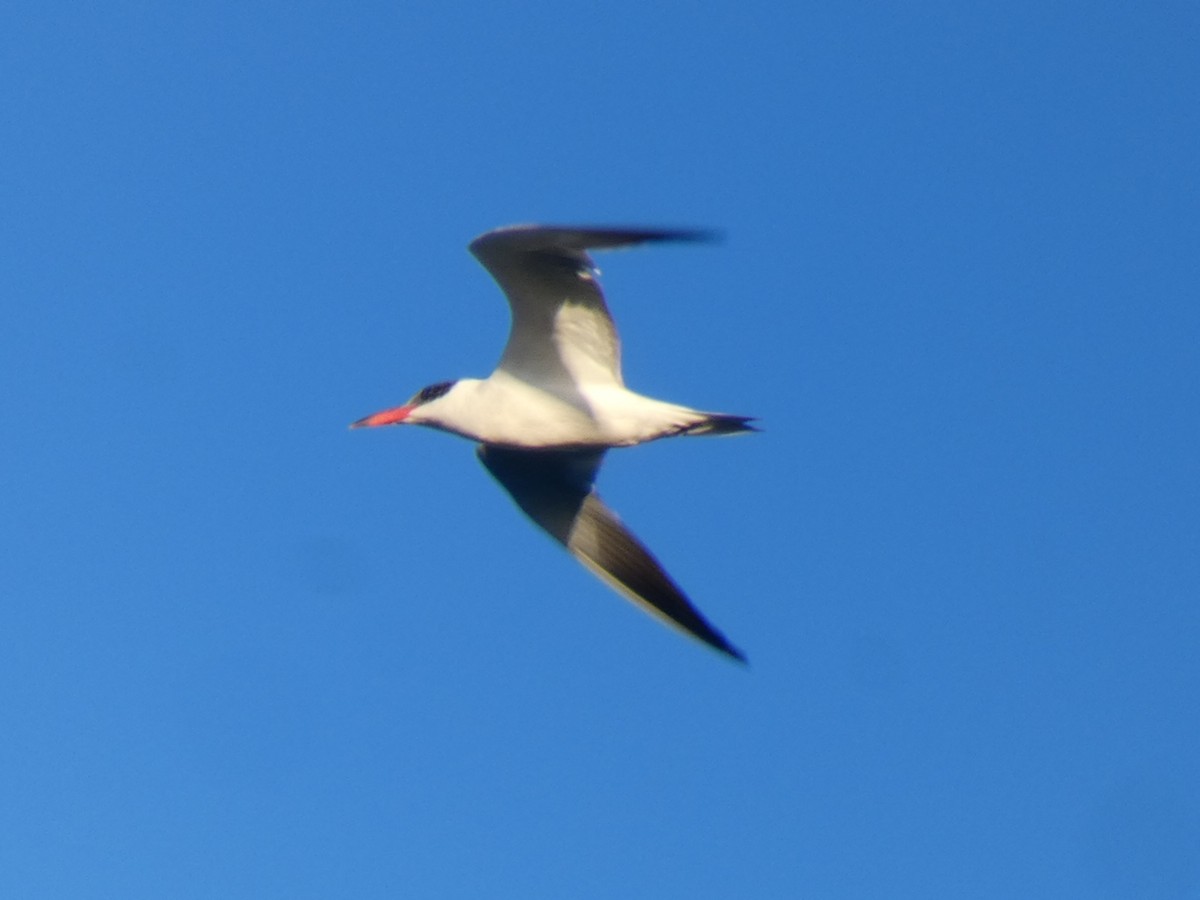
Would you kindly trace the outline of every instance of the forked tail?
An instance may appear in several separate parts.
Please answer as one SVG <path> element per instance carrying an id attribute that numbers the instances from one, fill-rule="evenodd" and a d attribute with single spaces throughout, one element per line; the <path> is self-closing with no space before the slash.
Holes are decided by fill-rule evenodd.
<path id="1" fill-rule="evenodd" d="M 761 430 L 749 423 L 754 422 L 754 417 L 750 417 L 716 413 L 706 413 L 702 419 L 681 429 L 680 434 L 691 436 L 719 436 L 750 432 L 755 432 Z"/>

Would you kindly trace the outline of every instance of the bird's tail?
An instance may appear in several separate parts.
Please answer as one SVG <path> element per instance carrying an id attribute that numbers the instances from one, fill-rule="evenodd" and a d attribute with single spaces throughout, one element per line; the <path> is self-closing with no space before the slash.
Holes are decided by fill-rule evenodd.
<path id="1" fill-rule="evenodd" d="M 702 418 L 681 430 L 681 434 L 692 436 L 720 436 L 759 431 L 760 429 L 750 423 L 755 421 L 754 417 L 750 417 L 716 413 L 705 413 Z"/>

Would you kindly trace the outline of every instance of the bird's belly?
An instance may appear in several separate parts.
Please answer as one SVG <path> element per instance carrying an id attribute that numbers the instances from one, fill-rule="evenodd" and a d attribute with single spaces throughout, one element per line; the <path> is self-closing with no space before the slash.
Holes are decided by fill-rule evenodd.
<path id="1" fill-rule="evenodd" d="M 481 392 L 479 398 L 483 412 L 478 423 L 477 433 L 468 436 L 484 443 L 523 448 L 540 448 L 606 445 L 605 436 L 587 402 L 581 397 L 565 396 L 518 382 L 493 385 Z"/>
<path id="2" fill-rule="evenodd" d="M 493 378 L 481 383 L 473 399 L 472 429 L 458 433 L 484 443 L 523 448 L 583 447 L 587 446 L 612 447 L 630 446 L 675 433 L 696 415 L 694 411 L 639 395 L 618 386 L 580 386 L 573 384 L 538 386 L 498 372 Z"/>

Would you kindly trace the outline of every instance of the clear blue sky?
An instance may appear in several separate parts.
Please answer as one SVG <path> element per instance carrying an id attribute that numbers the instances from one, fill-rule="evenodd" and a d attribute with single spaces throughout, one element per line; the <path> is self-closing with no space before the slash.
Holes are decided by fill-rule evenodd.
<path id="1" fill-rule="evenodd" d="M 0 893 L 13 898 L 639 897 L 1199 897 L 1200 881 L 1200 14 L 1195 3 L 672 4 L 636 2 L 67 4 L 7 2 L 0 25 Z M 633 610 L 523 520 L 459 439 L 412 428 L 350 433 L 346 424 L 438 380 L 490 372 L 508 328 L 504 300 L 464 245 L 484 229 L 519 221 L 719 227 L 722 244 L 654 247 L 600 258 L 634 388 L 696 406 L 762 417 L 765 433 L 735 440 L 672 440 L 610 456 L 601 491 L 752 662 L 744 670 Z"/>

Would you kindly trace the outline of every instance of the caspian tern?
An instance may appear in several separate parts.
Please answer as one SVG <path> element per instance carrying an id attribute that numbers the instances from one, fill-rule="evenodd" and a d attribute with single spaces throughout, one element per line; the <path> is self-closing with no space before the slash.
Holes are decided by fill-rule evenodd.
<path id="1" fill-rule="evenodd" d="M 745 656 L 705 619 L 647 549 L 602 502 L 592 486 L 607 450 L 678 435 L 726 435 L 754 431 L 750 417 L 705 412 L 643 396 L 627 389 L 622 379 L 618 336 L 598 282 L 598 271 L 587 251 L 660 241 L 703 239 L 704 233 L 692 231 L 562 227 L 519 225 L 492 230 L 475 239 L 468 247 L 506 293 L 513 319 L 508 341 L 495 371 L 486 379 L 465 378 L 426 386 L 405 404 L 359 419 L 351 427 L 416 424 L 447 431 L 478 442 L 477 454 L 486 468 L 530 519 L 563 545 L 600 579 L 647 611 L 731 657 L 745 662 Z"/>

